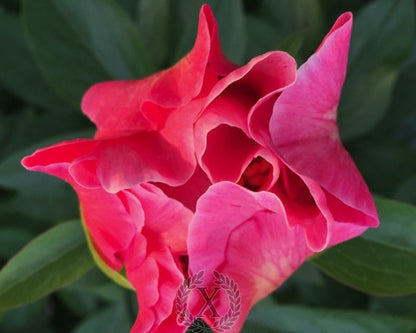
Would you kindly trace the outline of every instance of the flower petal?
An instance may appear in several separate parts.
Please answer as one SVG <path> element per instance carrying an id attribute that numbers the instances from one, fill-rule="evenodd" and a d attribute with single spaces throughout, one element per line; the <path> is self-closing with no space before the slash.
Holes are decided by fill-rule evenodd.
<path id="1" fill-rule="evenodd" d="M 127 276 L 136 289 L 139 306 L 139 314 L 130 333 L 154 333 L 158 332 L 181 333 L 185 331 L 186 327 L 176 324 L 176 318 L 174 312 L 174 303 L 177 291 L 183 279 L 183 275 L 179 270 L 175 263 L 174 259 L 168 249 L 164 249 L 153 253 L 137 268 L 127 270 Z"/>
<path id="2" fill-rule="evenodd" d="M 123 81 L 115 81 L 99 83 L 91 87 L 83 97 L 81 107 L 83 111 L 96 125 L 99 131 L 105 131 L 131 134 L 132 131 L 149 130 L 156 128 L 160 115 L 146 113 L 143 109 L 143 105 L 149 102 L 165 109 L 177 108 L 185 105 L 198 96 L 204 83 L 205 74 L 208 64 L 219 75 L 225 75 L 236 67 L 223 57 L 220 47 L 216 22 L 209 7 L 205 5 L 201 9 L 197 37 L 193 49 L 174 66 L 144 79 Z M 165 116 L 169 115 L 168 111 Z"/>
<path id="3" fill-rule="evenodd" d="M 196 114 L 202 107 L 203 99 L 198 99 L 177 110 L 166 122 L 163 129 L 158 132 L 154 131 L 143 131 L 132 135 L 109 139 L 83 139 L 68 141 L 38 150 L 31 156 L 24 159 L 23 163 L 31 170 L 42 171 L 63 178 L 62 173 L 69 173 L 78 184 L 87 188 L 103 188 L 112 193 L 128 188 L 144 182 L 163 182 L 172 186 L 178 186 L 184 184 L 192 175 L 196 166 L 193 143 L 193 121 Z M 57 167 L 60 171 L 54 171 Z M 43 167 L 47 166 L 48 171 Z"/>
<path id="4" fill-rule="evenodd" d="M 185 183 L 191 176 L 194 170 L 196 162 L 191 150 L 189 142 L 180 147 L 177 146 L 184 141 L 179 139 L 173 147 L 163 136 L 156 132 L 142 132 L 135 135 L 123 138 L 103 141 L 94 152 L 94 156 L 97 164 L 97 174 L 101 184 L 108 192 L 115 193 L 121 190 L 129 188 L 141 183 L 148 182 L 164 182 L 170 185 L 176 186 Z M 83 170 L 77 173 L 81 176 L 86 174 L 83 166 Z"/>
<path id="5" fill-rule="evenodd" d="M 188 226 L 193 214 L 179 202 L 169 198 L 157 187 L 149 184 L 138 185 L 127 190 L 110 193 L 97 184 L 94 188 L 86 185 L 92 185 L 92 180 L 98 179 L 96 167 L 86 171 L 76 169 L 78 159 L 77 153 L 91 156 L 98 147 L 96 141 L 86 139 L 70 141 L 37 151 L 33 154 L 23 159 L 22 163 L 27 168 L 34 171 L 41 171 L 58 177 L 68 182 L 75 190 L 80 200 L 82 212 L 87 228 L 98 252 L 106 263 L 115 270 L 120 270 L 127 259 L 125 252 L 128 248 L 136 234 L 142 233 L 151 241 L 145 246 L 152 247 L 169 246 L 174 252 L 186 252 L 186 238 Z M 141 251 L 132 251 L 136 253 L 132 260 L 138 265 L 143 259 L 145 252 Z M 146 230 L 142 230 L 146 221 Z M 84 181 L 91 182 L 83 185 Z M 77 178 L 78 174 L 84 177 Z"/>
<path id="6" fill-rule="evenodd" d="M 248 118 L 251 108 L 256 104 L 258 100 L 269 94 L 275 95 L 294 82 L 296 75 L 296 64 L 293 58 L 286 53 L 279 51 L 264 54 L 253 59 L 246 65 L 232 72 L 216 84 L 207 98 L 207 104 L 197 121 L 195 125 L 195 139 L 196 153 L 202 167 L 212 181 L 228 180 L 237 181 L 260 147 L 255 141 L 251 140 L 248 125 Z"/>
<path id="7" fill-rule="evenodd" d="M 284 207 L 276 196 L 267 192 L 251 192 L 235 184 L 227 182 L 221 182 L 210 187 L 206 194 L 202 196 L 198 203 L 194 219 L 190 227 L 190 234 L 188 242 L 189 252 L 189 265 L 191 273 L 196 273 L 202 270 L 206 272 L 218 271 L 236 282 L 241 294 L 241 313 L 232 329 L 234 333 L 238 332 L 241 328 L 247 315 L 254 304 L 281 285 L 312 252 L 307 246 L 303 230 L 298 226 L 288 227 Z M 229 303 L 216 300 L 218 309 L 223 315 L 228 309 Z"/>
<path id="8" fill-rule="evenodd" d="M 237 182 L 244 170 L 255 156 L 259 148 L 255 141 L 248 138 L 245 133 L 238 128 L 225 125 L 221 125 L 208 133 L 207 138 L 207 146 L 204 154 L 201 160 L 201 166 L 208 175 L 212 182 L 216 182 L 226 180 Z"/>
<path id="9" fill-rule="evenodd" d="M 186 208 L 179 202 L 168 197 L 158 188 L 151 184 L 144 184 L 124 191 L 139 201 L 145 217 L 145 222 L 140 234 L 136 235 L 129 248 L 121 254 L 125 265 L 127 275 L 132 284 L 136 288 L 139 305 L 139 315 L 131 332 L 167 332 L 165 329 L 170 329 L 168 332 L 183 332 L 184 328 L 176 324 L 173 308 L 177 290 L 184 277 L 180 263 L 180 256 L 186 254 L 186 242 L 189 224 L 193 216 L 192 212 Z M 142 261 L 138 255 L 142 247 L 143 241 L 145 241 L 145 257 Z"/>
<path id="10" fill-rule="evenodd" d="M 21 162 L 24 167 L 29 170 L 43 172 L 60 178 L 69 182 L 72 178 L 68 169 L 73 162 L 81 156 L 87 156 L 96 149 L 97 143 L 90 139 L 74 139 L 76 140 L 65 141 L 46 148 L 36 150 L 32 155 L 24 157 Z M 86 177 L 89 177 L 88 183 L 92 183 L 96 182 L 88 167 Z"/>
<path id="11" fill-rule="evenodd" d="M 193 216 L 192 212 L 183 206 L 180 202 L 168 197 L 158 188 L 151 184 L 141 184 L 143 185 L 124 191 L 135 195 L 138 199 L 145 215 L 145 224 L 142 232 L 148 241 L 148 247 L 147 251 L 149 252 L 153 249 L 157 250 L 168 246 L 172 253 L 181 254 L 186 252 L 186 241 L 188 233 L 188 228 Z"/>
<path id="12" fill-rule="evenodd" d="M 336 220 L 342 222 L 350 222 L 365 226 L 378 226 L 378 219 L 373 200 L 367 187 L 353 161 L 341 143 L 336 122 L 336 114 L 342 87 L 346 74 L 348 53 L 352 22 L 352 13 L 344 13 L 337 21 L 318 49 L 299 70 L 297 81 L 293 86 L 285 90 L 276 101 L 270 123 L 270 131 L 275 150 L 279 157 L 297 174 L 303 178 L 308 178 L 321 186 L 331 197 L 326 201 L 331 212 L 336 212 Z M 321 244 L 315 243 L 316 249 L 325 245 L 323 241 L 326 237 L 321 237 Z M 305 228 L 315 228 L 312 223 Z M 327 230 L 333 228 L 329 225 Z M 352 215 L 351 211 L 357 212 Z"/>
<path id="13" fill-rule="evenodd" d="M 166 195 L 182 203 L 186 207 L 193 211 L 195 211 L 197 201 L 202 194 L 208 189 L 211 184 L 211 182 L 207 176 L 201 168 L 198 166 L 190 179 L 184 184 L 180 186 L 170 186 L 163 183 L 156 183 L 156 186 L 163 190 Z"/>
<path id="14" fill-rule="evenodd" d="M 81 210 L 86 226 L 97 252 L 106 264 L 116 271 L 119 271 L 124 265 L 123 258 L 123 254 L 131 245 L 132 240 L 140 233 L 145 221 L 145 217 L 139 201 L 135 198 L 126 195 L 122 192 L 115 194 L 111 194 L 101 189 L 87 189 L 75 185 L 74 189 L 77 193 L 80 202 Z M 142 251 L 135 254 L 138 262 L 144 260 L 145 252 L 145 247 L 142 247 Z"/>

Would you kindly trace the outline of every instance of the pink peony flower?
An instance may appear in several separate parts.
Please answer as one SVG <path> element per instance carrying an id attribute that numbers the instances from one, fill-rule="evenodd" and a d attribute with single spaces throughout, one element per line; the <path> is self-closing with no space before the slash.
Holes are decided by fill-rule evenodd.
<path id="1" fill-rule="evenodd" d="M 339 18 L 318 49 L 298 71 L 293 58 L 285 52 L 275 51 L 258 56 L 240 68 L 227 61 L 221 52 L 216 24 L 209 7 L 205 5 L 201 10 L 196 42 L 191 52 L 173 67 L 142 80 L 105 82 L 92 86 L 83 97 L 82 110 L 98 126 L 94 139 L 82 139 L 64 142 L 38 151 L 21 162 L 26 168 L 51 174 L 70 183 L 78 195 L 85 224 L 95 254 L 113 277 L 125 270 L 127 279 L 137 293 L 140 311 L 132 332 L 185 332 L 186 314 L 192 318 L 201 317 L 218 333 L 226 327 L 231 332 L 238 332 L 253 305 L 281 285 L 303 261 L 315 253 L 356 236 L 379 223 L 371 195 L 360 174 L 340 141 L 336 121 L 337 108 L 346 72 L 352 17 L 351 13 L 345 13 Z M 202 291 L 190 293 L 189 284 L 200 285 L 191 276 L 200 277 L 207 272 Z M 231 289 L 235 305 L 219 287 L 221 280 Z M 186 302 L 176 314 L 179 290 Z"/>

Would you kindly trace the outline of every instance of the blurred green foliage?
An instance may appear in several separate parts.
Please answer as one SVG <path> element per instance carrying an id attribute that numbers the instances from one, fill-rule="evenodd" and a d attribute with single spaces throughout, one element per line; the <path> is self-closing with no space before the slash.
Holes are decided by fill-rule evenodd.
<path id="1" fill-rule="evenodd" d="M 383 199 L 378 201 L 383 227 L 315 258 L 314 264 L 307 263 L 274 294 L 256 307 L 247 322 L 244 332 L 386 332 L 416 332 L 416 326 L 416 244 L 416 207 L 416 155 L 416 70 L 415 9 L 413 0 L 257 0 L 208 0 L 218 21 L 223 48 L 228 58 L 241 65 L 256 55 L 275 49 L 286 50 L 294 56 L 300 65 L 310 56 L 339 14 L 350 9 L 355 14 L 348 74 L 339 109 L 339 124 L 342 137 L 373 193 L 378 196 L 406 202 L 410 205 Z M 73 192 L 66 184 L 46 175 L 26 172 L 20 165 L 20 159 L 37 148 L 66 139 L 91 136 L 94 129 L 79 108 L 81 96 L 89 86 L 99 81 L 142 77 L 173 64 L 190 49 L 195 38 L 200 0 L 0 0 L 0 197 L 0 268 L 31 239 L 60 223 L 79 218 L 77 201 Z M 0 311 L 0 333 L 35 332 L 81 333 L 86 332 L 128 332 L 135 318 L 137 307 L 134 293 L 122 289 L 110 281 L 96 268 L 89 268 L 86 256 L 84 270 L 60 277 L 56 284 L 30 296 L 33 300 L 62 286 L 67 285 L 51 294 L 27 305 Z M 56 249 L 54 255 L 78 262 L 67 253 L 74 249 L 70 245 Z M 49 237 L 52 231 L 58 240 L 63 224 L 40 237 Z M 25 270 L 18 274 L 29 279 L 38 273 Z M 66 285 L 85 271 L 89 271 L 81 279 Z M 321 269 L 340 280 L 343 284 L 322 273 Z M 41 249 L 36 239 L 30 246 Z M 347 265 L 339 267 L 342 259 Z M 359 291 L 346 285 L 354 285 Z"/>

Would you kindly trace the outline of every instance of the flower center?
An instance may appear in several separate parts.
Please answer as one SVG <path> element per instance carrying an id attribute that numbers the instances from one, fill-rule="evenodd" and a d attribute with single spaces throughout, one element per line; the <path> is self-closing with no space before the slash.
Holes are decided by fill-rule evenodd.
<path id="1" fill-rule="evenodd" d="M 253 191 L 258 191 L 263 190 L 266 186 L 271 175 L 272 165 L 263 158 L 259 156 L 252 160 L 248 166 L 245 170 L 237 183 L 242 186 Z"/>

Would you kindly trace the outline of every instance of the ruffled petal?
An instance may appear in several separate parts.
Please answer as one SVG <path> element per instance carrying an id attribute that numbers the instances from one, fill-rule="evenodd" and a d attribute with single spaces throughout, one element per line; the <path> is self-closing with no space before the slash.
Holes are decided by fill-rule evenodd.
<path id="1" fill-rule="evenodd" d="M 336 122 L 336 114 L 342 87 L 346 74 L 348 53 L 352 22 L 352 13 L 344 13 L 337 21 L 318 49 L 299 70 L 296 83 L 284 91 L 276 101 L 270 123 L 270 131 L 275 151 L 280 158 L 297 174 L 303 178 L 307 178 L 321 186 L 329 194 L 325 200 L 330 212 L 336 215 L 335 220 L 342 222 L 349 222 L 364 226 L 378 226 L 378 219 L 373 200 L 367 187 L 353 161 L 341 143 Z M 315 249 L 322 248 L 327 244 L 328 235 L 313 240 L 308 238 Z M 315 228 L 315 224 L 311 223 L 304 228 Z M 333 227 L 328 224 L 325 229 L 327 233 Z M 313 230 L 308 230 L 306 234 L 312 234 Z"/>
<path id="2" fill-rule="evenodd" d="M 139 200 L 144 212 L 146 218 L 144 227 L 142 231 L 148 242 L 148 252 L 162 248 L 167 247 L 174 253 L 179 254 L 186 253 L 186 241 L 188 233 L 188 228 L 194 214 L 179 202 L 166 196 L 159 188 L 151 184 L 144 184 L 138 187 L 126 191 L 135 195 Z"/>
<path id="3" fill-rule="evenodd" d="M 131 245 L 132 240 L 140 233 L 143 227 L 145 219 L 140 203 L 136 199 L 121 192 L 117 194 L 111 194 L 101 189 L 86 189 L 75 185 L 74 188 L 79 198 L 81 210 L 86 226 L 97 252 L 106 264 L 116 271 L 122 269 L 124 265 L 123 254 Z M 142 248 L 140 252 L 136 251 L 135 255 L 136 261 L 140 261 L 144 260 L 145 254 L 145 248 Z"/>
<path id="4" fill-rule="evenodd" d="M 81 160 L 86 162 L 83 166 L 78 155 L 93 156 L 99 146 L 96 141 L 86 139 L 70 141 L 39 150 L 30 156 L 24 158 L 22 162 L 25 167 L 34 171 L 41 171 L 58 177 L 68 182 L 75 190 L 79 198 L 84 219 L 88 230 L 97 249 L 105 262 L 115 270 L 119 270 L 126 261 L 128 256 L 124 253 L 129 247 L 136 234 L 141 234 L 150 239 L 146 247 L 156 248 L 168 246 L 175 252 L 186 252 L 186 241 L 188 226 L 192 217 L 192 212 L 176 200 L 168 198 L 160 189 L 150 184 L 137 185 L 127 190 L 110 193 L 102 188 L 99 183 L 93 183 L 99 178 L 96 167 L 87 169 L 90 165 L 91 159 Z M 145 252 L 135 249 L 132 261 L 138 264 L 144 259 Z M 80 169 L 81 164 L 84 170 Z"/>
<path id="5" fill-rule="evenodd" d="M 99 83 L 91 87 L 84 96 L 81 105 L 82 110 L 96 125 L 99 131 L 115 133 L 129 133 L 144 130 L 152 130 L 158 126 L 161 119 L 169 116 L 169 112 L 163 114 L 163 110 L 155 110 L 150 114 L 143 109 L 143 105 L 149 102 L 158 106 L 165 110 L 184 106 L 199 95 L 205 80 L 205 73 L 208 65 L 219 75 L 225 75 L 236 67 L 223 56 L 220 46 L 216 22 L 209 7 L 205 5 L 200 10 L 198 33 L 193 49 L 175 65 L 167 70 L 161 71 L 147 78 L 139 80 L 115 81 Z"/>
<path id="6" fill-rule="evenodd" d="M 81 156 L 88 156 L 97 146 L 97 142 L 90 139 L 76 139 L 59 143 L 46 148 L 36 150 L 33 154 L 23 158 L 21 163 L 27 170 L 43 172 L 60 178 L 66 181 L 70 182 L 72 178 L 68 169 L 73 162 Z M 86 168 L 87 173 L 86 178 L 90 179 L 85 181 L 89 183 L 95 183 L 97 182 L 95 174 L 91 174 L 90 166 Z"/>
<path id="7" fill-rule="evenodd" d="M 270 293 L 282 284 L 312 252 L 307 246 L 303 230 L 298 225 L 289 229 L 284 208 L 277 196 L 267 192 L 251 192 L 235 184 L 227 182 L 222 182 L 214 185 L 199 200 L 195 216 L 190 228 L 190 234 L 188 242 L 190 271 L 194 274 L 200 271 L 209 272 L 219 272 L 236 282 L 241 296 L 241 312 L 231 332 L 239 332 L 252 306 L 258 301 Z M 229 302 L 218 298 L 215 303 L 219 313 L 223 315 L 229 308 Z M 212 323 L 213 321 L 208 310 L 205 320 Z M 211 279 L 211 287 L 215 286 Z"/>
<path id="8" fill-rule="evenodd" d="M 257 101 L 271 92 L 280 91 L 294 82 L 296 75 L 296 64 L 293 58 L 283 52 L 277 51 L 264 54 L 253 59 L 247 64 L 235 70 L 217 83 L 212 89 L 207 99 L 206 105 L 196 124 L 196 151 L 199 156 L 203 154 L 206 144 L 206 136 L 209 131 L 221 124 L 225 124 L 241 128 L 244 132 L 248 134 L 247 116 L 250 110 Z"/>
<path id="9" fill-rule="evenodd" d="M 296 62 L 286 53 L 277 51 L 267 53 L 253 59 L 246 65 L 232 72 L 216 84 L 207 98 L 207 104 L 195 125 L 195 140 L 196 154 L 202 167 L 213 182 L 224 180 L 237 181 L 244 170 L 255 156 L 261 147 L 255 141 L 251 140 L 248 125 L 248 119 L 250 111 L 260 99 L 269 94 L 275 95 L 295 82 L 296 73 Z"/>
<path id="10" fill-rule="evenodd" d="M 130 332 L 133 333 L 181 333 L 185 331 L 186 327 L 176 324 L 174 312 L 174 302 L 178 288 L 183 280 L 183 275 L 176 265 L 171 253 L 168 249 L 162 249 L 149 255 L 143 263 L 138 267 L 131 270 L 127 270 L 127 276 L 136 289 L 139 306 L 139 314 Z"/>
<path id="11" fill-rule="evenodd" d="M 252 96 L 257 100 L 274 91 L 283 89 L 293 84 L 296 78 L 296 61 L 288 54 L 281 51 L 272 51 L 256 57 L 251 60 L 245 65 L 228 74 L 224 79 L 220 81 L 214 86 L 207 99 L 207 104 L 211 104 L 218 98 L 226 97 L 227 89 L 237 86 L 244 89 L 244 92 L 251 91 Z M 224 111 L 225 118 L 232 113 Z"/>
<path id="12" fill-rule="evenodd" d="M 176 146 L 172 146 L 163 136 L 156 132 L 142 132 L 135 135 L 123 138 L 104 141 L 98 146 L 93 155 L 96 161 L 96 171 L 102 186 L 109 192 L 114 193 L 131 187 L 144 182 L 163 182 L 175 186 L 185 183 L 191 176 L 195 167 L 196 162 L 191 150 L 187 151 L 187 145 L 180 148 Z M 76 167 L 83 168 L 78 173 L 80 182 L 82 182 L 81 178 L 88 172 L 83 164 L 77 163 Z"/>
<path id="13" fill-rule="evenodd" d="M 162 182 L 172 186 L 178 186 L 184 184 L 192 175 L 196 166 L 193 143 L 193 125 L 194 117 L 202 107 L 203 99 L 197 99 L 174 113 L 166 122 L 163 129 L 158 132 L 154 131 L 144 131 L 128 136 L 109 139 L 83 139 L 68 141 L 38 150 L 33 154 L 23 160 L 24 166 L 32 170 L 45 172 L 64 179 L 68 181 L 68 176 L 72 177 L 79 185 L 88 188 L 102 188 L 112 193 L 146 182 Z"/>

